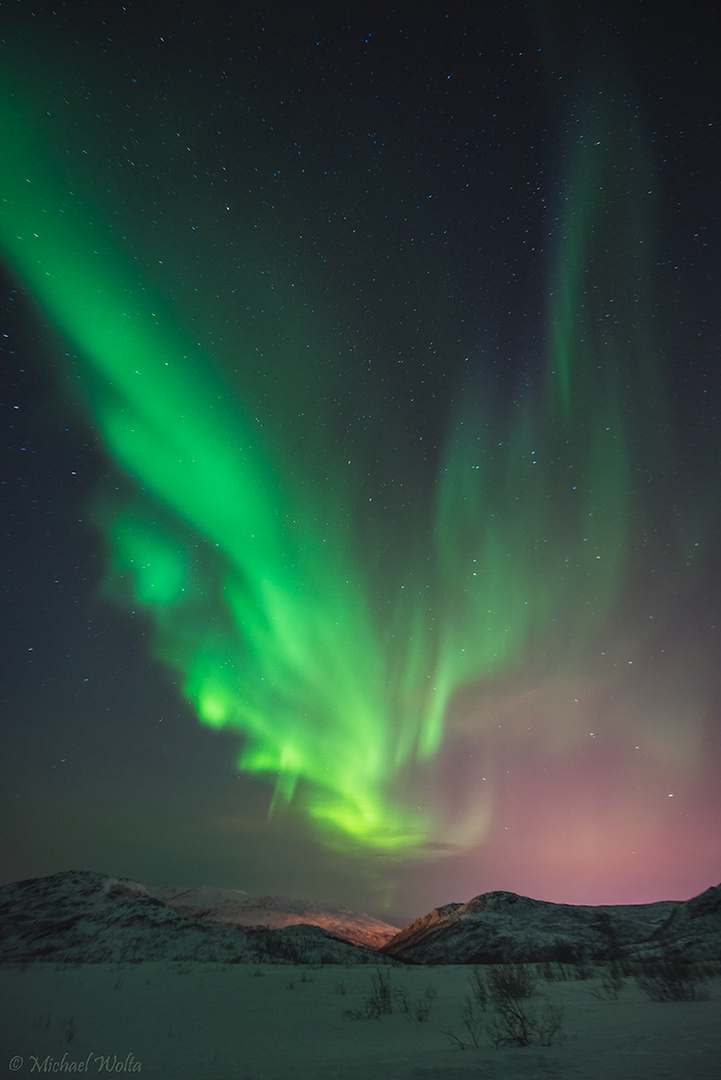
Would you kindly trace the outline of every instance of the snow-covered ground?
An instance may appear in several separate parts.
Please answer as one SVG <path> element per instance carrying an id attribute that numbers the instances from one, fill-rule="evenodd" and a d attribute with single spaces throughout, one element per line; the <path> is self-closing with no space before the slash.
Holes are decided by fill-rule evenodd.
<path id="1" fill-rule="evenodd" d="M 360 967 L 148 962 L 133 965 L 105 964 L 66 966 L 38 963 L 0 968 L 0 1077 L 36 1074 L 137 1075 L 155 1080 L 425 1080 L 565 1078 L 576 1080 L 717 1080 L 721 1074 L 721 979 L 706 983 L 707 1000 L 655 1003 L 629 978 L 616 1000 L 599 999 L 600 980 L 539 982 L 537 995 L 526 1003 L 534 1009 L 549 1001 L 562 1011 L 565 1040 L 553 1046 L 494 1048 L 482 1032 L 479 1048 L 459 1049 L 446 1032 L 466 1035 L 459 1014 L 469 991 L 469 967 L 385 967 L 390 976 L 393 1012 L 374 1019 L 345 1018 L 345 1011 L 358 1011 L 371 992 L 375 968 Z M 430 986 L 435 992 L 427 1021 L 419 1022 L 402 1010 L 402 990 L 412 1010 Z M 477 1013 L 484 1025 L 490 1014 Z"/>

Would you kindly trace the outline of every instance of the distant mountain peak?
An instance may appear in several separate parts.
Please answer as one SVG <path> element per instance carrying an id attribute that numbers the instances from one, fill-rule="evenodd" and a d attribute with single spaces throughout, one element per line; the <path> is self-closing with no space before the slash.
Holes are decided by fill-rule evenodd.
<path id="1" fill-rule="evenodd" d="M 602 960 L 621 955 L 643 957 L 671 950 L 690 960 L 721 959 L 721 886 L 717 886 L 688 901 L 664 901 L 650 904 L 581 906 L 543 901 L 504 891 L 485 892 L 463 904 L 447 904 L 410 923 L 386 945 L 385 953 L 411 963 L 485 963 Z"/>
<path id="2" fill-rule="evenodd" d="M 94 872 L 73 870 L 10 884 L 0 888 L 0 924 L 4 929 L 0 942 L 0 961 L 106 962 L 163 959 L 239 962 L 269 955 L 288 960 L 353 964 L 367 959 L 366 951 L 379 949 L 398 929 L 361 913 L 329 909 L 279 897 L 264 897 L 256 901 L 240 890 L 225 890 L 202 886 L 196 889 L 149 888 L 141 882 Z"/>
<path id="3" fill-rule="evenodd" d="M 366 914 L 277 896 L 249 897 L 244 891 L 201 887 L 195 889 L 149 888 L 141 882 L 88 871 L 72 870 L 0 887 L 0 961 L 110 962 L 158 959 L 239 962 L 271 956 L 280 962 L 323 962 L 334 963 L 383 962 L 386 957 L 422 964 L 603 961 L 617 956 L 640 960 L 671 954 L 690 961 L 721 960 L 721 884 L 687 901 L 667 901 L 637 905 L 578 906 L 537 900 L 506 891 L 484 893 L 464 903 L 442 905 L 400 930 Z"/>

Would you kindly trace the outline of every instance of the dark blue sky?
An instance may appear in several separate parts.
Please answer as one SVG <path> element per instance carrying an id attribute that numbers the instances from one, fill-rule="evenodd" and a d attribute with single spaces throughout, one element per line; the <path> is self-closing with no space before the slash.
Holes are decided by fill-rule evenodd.
<path id="1" fill-rule="evenodd" d="M 158 319 L 176 323 L 300 471 L 310 502 L 340 460 L 354 461 L 347 497 L 367 593 L 378 612 L 409 566 L 417 578 L 459 416 L 484 416 L 478 462 L 506 526 L 509 559 L 518 557 L 517 535 L 540 520 L 509 480 L 524 429 L 560 461 L 564 453 L 592 487 L 595 394 L 610 384 L 627 447 L 623 557 L 605 615 L 592 588 L 564 601 L 502 671 L 478 672 L 450 697 L 442 744 L 431 761 L 386 782 L 392 802 L 404 784 L 435 821 L 433 835 L 411 859 L 384 852 L 340 853 L 295 805 L 268 820 L 272 784 L 235 765 L 244 736 L 201 725 L 177 670 L 159 660 L 153 612 L 115 605 L 101 595 L 110 557 L 92 508 L 130 484 L 76 384 L 81 364 L 9 257 L 2 270 L 4 596 L 2 667 L 2 881 L 82 867 L 157 883 L 214 884 L 364 907 L 403 919 L 495 887 L 571 902 L 633 902 L 691 895 L 719 880 L 719 498 L 720 79 L 713 45 L 718 14 L 713 4 L 507 4 L 488 17 L 482 6 L 355 5 L 149 5 L 112 3 L 2 6 L 0 20 L 5 83 L 37 121 L 37 137 L 86 197 L 85 205 L 164 305 Z M 555 420 L 548 379 L 559 293 L 566 296 L 583 402 L 569 440 Z M 584 185 L 578 145 L 594 133 L 608 145 L 605 169 Z M 438 571 L 427 622 L 449 620 L 451 587 Z M 551 517 L 539 541 L 565 556 L 564 520 Z"/>

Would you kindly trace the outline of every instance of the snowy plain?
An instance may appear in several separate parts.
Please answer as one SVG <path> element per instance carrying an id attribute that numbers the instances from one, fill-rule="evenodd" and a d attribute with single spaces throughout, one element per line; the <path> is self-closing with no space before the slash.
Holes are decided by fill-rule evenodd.
<path id="1" fill-rule="evenodd" d="M 156 1080 L 495 1080 L 530 1080 L 537 1077 L 591 1080 L 717 1080 L 721 1075 L 721 978 L 708 981 L 698 1001 L 652 1002 L 630 977 L 615 1000 L 602 999 L 600 979 L 540 981 L 531 1005 L 555 1004 L 562 1013 L 564 1041 L 548 1046 L 494 1048 L 484 1031 L 478 1037 L 479 1046 L 460 1049 L 447 1032 L 465 1035 L 459 1013 L 469 995 L 469 966 L 387 966 L 394 1003 L 393 1012 L 373 1019 L 350 1019 L 345 1012 L 358 1012 L 373 989 L 374 965 L 312 967 L 285 963 L 213 964 L 162 962 L 66 965 L 35 963 L 0 967 L 1 1030 L 0 1035 L 0 1076 L 61 1075 L 137 1075 Z M 403 998 L 413 1006 L 430 986 L 434 995 L 427 1020 L 419 1022 L 398 1006 Z M 489 1015 L 478 1012 L 482 1028 Z"/>

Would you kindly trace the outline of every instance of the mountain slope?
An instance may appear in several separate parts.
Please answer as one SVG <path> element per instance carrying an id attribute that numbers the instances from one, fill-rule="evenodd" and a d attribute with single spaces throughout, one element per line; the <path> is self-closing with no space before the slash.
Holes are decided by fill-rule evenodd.
<path id="1" fill-rule="evenodd" d="M 158 960 L 238 963 L 265 960 L 295 963 L 382 963 L 391 958 L 415 964 L 456 964 L 560 961 L 566 963 L 624 958 L 641 961 L 671 955 L 690 961 L 721 960 L 721 884 L 688 901 L 668 901 L 642 905 L 580 906 L 550 903 L 506 892 L 489 892 L 462 904 L 449 904 L 434 910 L 390 937 L 394 928 L 363 914 L 274 897 L 250 898 L 240 891 L 204 888 L 150 890 L 143 884 L 89 872 L 70 871 L 0 887 L 0 962 L 49 961 L 67 963 Z"/>
<path id="2" fill-rule="evenodd" d="M 274 896 L 250 897 L 240 890 L 203 887 L 183 890 L 166 887 L 150 890 L 151 895 L 163 900 L 176 911 L 190 917 L 203 919 L 229 926 L 250 929 L 277 929 L 305 924 L 320 927 L 338 939 L 356 945 L 379 949 L 398 933 L 399 928 L 355 910 L 329 908 L 313 903 Z"/>
<path id="3" fill-rule="evenodd" d="M 339 963 L 379 962 L 378 954 L 337 939 L 321 927 L 306 925 L 250 933 L 209 918 L 196 918 L 175 909 L 158 897 L 152 896 L 143 884 L 91 872 L 71 871 L 6 885 L 0 889 L 0 962 L 47 961 L 73 963 L 131 962 L 149 960 L 195 961 L 237 963 L 269 959 L 288 962 Z"/>
<path id="4" fill-rule="evenodd" d="M 688 902 L 670 901 L 639 905 L 576 906 L 545 902 L 507 892 L 493 892 L 481 895 L 464 904 L 449 904 L 432 911 L 403 929 L 383 949 L 388 955 L 411 963 L 485 963 L 601 960 L 619 956 L 651 956 L 674 950 L 687 959 L 721 959 L 721 885 Z"/>

